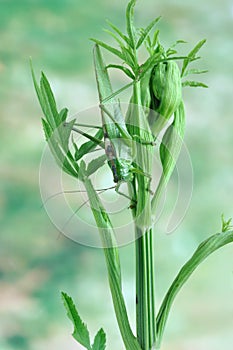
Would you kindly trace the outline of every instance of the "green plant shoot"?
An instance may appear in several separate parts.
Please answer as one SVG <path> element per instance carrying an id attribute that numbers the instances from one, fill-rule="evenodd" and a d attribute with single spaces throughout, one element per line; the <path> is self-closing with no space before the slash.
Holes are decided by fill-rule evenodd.
<path id="1" fill-rule="evenodd" d="M 99 100 L 101 123 L 94 136 L 82 130 L 85 125 L 77 123 L 75 119 L 68 119 L 68 109 L 57 110 L 56 101 L 49 83 L 44 73 L 42 73 L 39 85 L 31 65 L 33 82 L 43 114 L 42 123 L 46 140 L 59 167 L 69 175 L 82 182 L 85 188 L 98 229 L 102 244 L 107 268 L 109 284 L 116 317 L 124 345 L 126 350 L 160 350 L 166 324 L 171 308 L 177 294 L 201 262 L 216 250 L 233 241 L 233 233 L 230 220 L 225 220 L 223 216 L 221 232 L 211 236 L 202 242 L 192 256 L 184 265 L 167 291 L 159 309 L 156 305 L 155 265 L 154 256 L 155 252 L 153 226 L 160 197 L 173 172 L 182 147 L 185 128 L 185 110 L 182 92 L 182 87 L 207 87 L 204 83 L 190 79 L 188 75 L 199 75 L 208 71 L 188 67 L 200 58 L 197 54 L 205 43 L 205 39 L 198 42 L 194 48 L 185 56 L 180 56 L 177 52 L 177 45 L 186 43 L 182 40 L 178 40 L 166 50 L 159 41 L 159 29 L 154 29 L 161 17 L 156 18 L 145 28 L 136 28 L 134 17 L 136 0 L 130 0 L 126 9 L 126 34 L 108 20 L 111 30 L 106 30 L 117 43 L 117 48 L 97 39 L 91 39 L 95 42 L 94 51 L 94 64 Z M 121 267 L 115 232 L 109 215 L 92 183 L 92 175 L 107 162 L 118 193 L 122 195 L 119 188 L 124 181 L 127 185 L 127 193 L 122 194 L 131 200 L 130 207 L 134 223 L 136 287 L 135 303 L 136 315 L 136 331 L 131 328 L 122 289 Z M 92 344 L 87 326 L 83 323 L 71 297 L 63 292 L 62 297 L 67 313 L 74 326 L 73 338 L 88 350 L 106 350 L 106 335 L 101 327 L 97 333 Z M 108 72 L 111 68 L 119 70 L 130 79 L 129 83 L 114 92 Z M 153 170 L 153 156 L 158 151 L 162 168 L 162 174 L 156 187 L 152 189 Z M 119 97 L 127 89 L 131 89 L 131 96 L 126 113 L 122 113 Z M 105 65 L 100 48 L 107 50 L 118 60 L 116 62 Z M 98 145 L 104 150 L 104 154 L 87 162 L 86 156 L 92 154 Z M 76 131 L 88 140 L 79 147 L 72 136 Z M 139 51 L 144 47 L 148 55 L 142 63 L 139 59 Z"/>

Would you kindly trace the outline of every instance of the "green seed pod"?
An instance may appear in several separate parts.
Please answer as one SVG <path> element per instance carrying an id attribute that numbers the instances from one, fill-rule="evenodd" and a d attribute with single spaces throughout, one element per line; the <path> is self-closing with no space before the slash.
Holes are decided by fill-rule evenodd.
<path id="1" fill-rule="evenodd" d="M 156 137 L 170 118 L 177 109 L 182 99 L 182 89 L 180 71 L 178 66 L 175 61 L 169 61 L 164 63 L 160 63 L 154 67 L 151 77 L 151 108 L 152 110 L 149 116 L 149 122 L 152 132 Z"/>

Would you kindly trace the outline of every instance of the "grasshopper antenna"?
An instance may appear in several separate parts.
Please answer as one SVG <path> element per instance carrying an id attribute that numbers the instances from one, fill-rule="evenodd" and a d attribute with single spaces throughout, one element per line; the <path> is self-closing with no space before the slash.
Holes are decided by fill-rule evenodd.
<path id="1" fill-rule="evenodd" d="M 58 192 L 52 195 L 47 198 L 46 199 L 42 204 L 41 207 L 42 208 L 45 206 L 48 201 L 60 195 L 65 194 L 69 194 L 82 193 L 86 193 L 86 190 L 67 190 L 59 192 Z M 116 187 L 117 186 L 112 186 L 107 188 L 101 189 L 95 189 L 95 191 L 100 193 L 100 194 L 104 192 L 105 191 L 112 189 L 115 189 Z"/>
<path id="2" fill-rule="evenodd" d="M 65 223 L 62 228 L 62 230 L 67 226 L 72 219 L 82 207 L 83 207 L 91 200 L 89 199 L 88 199 L 82 203 L 73 213 Z M 99 193 L 100 194 L 101 194 L 110 189 L 116 188 L 115 187 L 114 185 L 113 187 L 100 190 Z"/>

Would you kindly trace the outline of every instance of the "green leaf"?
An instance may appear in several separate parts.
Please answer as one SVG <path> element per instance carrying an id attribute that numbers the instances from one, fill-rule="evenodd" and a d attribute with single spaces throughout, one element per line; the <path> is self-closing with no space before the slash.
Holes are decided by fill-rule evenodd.
<path id="1" fill-rule="evenodd" d="M 95 337 L 94 342 L 92 346 L 92 350 L 105 350 L 106 346 L 106 335 L 103 329 L 101 328 L 98 332 Z"/>
<path id="2" fill-rule="evenodd" d="M 59 116 L 60 122 L 65 122 L 67 117 L 68 111 L 68 109 L 67 108 L 64 108 L 59 112 Z"/>
<path id="3" fill-rule="evenodd" d="M 142 33 L 136 45 L 136 49 L 138 49 L 143 43 L 152 29 L 155 25 L 161 18 L 161 16 L 158 17 L 151 22 L 145 29 L 143 29 Z"/>
<path id="4" fill-rule="evenodd" d="M 227 220 L 224 219 L 224 215 L 222 213 L 221 217 L 222 227 L 222 232 L 225 232 L 231 230 L 233 227 L 231 224 L 232 220 L 232 218 L 231 218 Z"/>
<path id="5" fill-rule="evenodd" d="M 86 326 L 81 319 L 73 302 L 72 298 L 65 293 L 63 291 L 61 294 L 62 296 L 63 302 L 67 312 L 68 317 L 69 317 L 73 324 L 74 328 L 73 334 L 72 334 L 75 340 L 76 340 L 87 349 L 92 350 L 92 346 L 91 348 L 89 333 Z"/>
<path id="6" fill-rule="evenodd" d="M 193 81 L 184 81 L 183 83 L 182 81 L 182 86 L 185 87 L 199 87 L 208 88 L 208 85 L 205 84 L 201 82 Z"/>
<path id="7" fill-rule="evenodd" d="M 159 61 L 158 58 L 160 58 L 161 54 L 160 52 L 155 51 L 152 56 L 149 57 L 144 64 L 142 64 L 140 68 L 140 72 L 139 79 L 141 79 L 144 75 L 149 70 Z"/>
<path id="8" fill-rule="evenodd" d="M 41 107 L 45 117 L 46 117 L 46 114 L 44 106 L 44 100 L 41 92 L 40 89 L 39 85 L 37 83 L 35 75 L 32 64 L 32 62 L 30 59 L 30 65 L 31 71 L 34 87 L 36 91 L 37 96 Z"/>
<path id="9" fill-rule="evenodd" d="M 53 132 L 53 131 L 50 125 L 46 120 L 42 118 L 42 124 L 45 136 L 46 141 L 48 141 L 50 138 Z"/>
<path id="10" fill-rule="evenodd" d="M 108 20 L 106 20 L 106 21 L 111 28 L 127 43 L 129 46 L 129 41 L 128 37 L 121 32 L 119 28 L 116 27 L 113 23 Z"/>
<path id="11" fill-rule="evenodd" d="M 67 173 L 72 176 L 78 179 L 78 175 L 79 169 L 78 165 L 70 155 L 69 153 L 65 155 L 65 153 L 61 147 L 51 128 L 47 122 L 43 118 L 42 121 L 43 127 L 45 134 L 45 136 L 51 151 L 59 167 L 65 171 Z"/>
<path id="12" fill-rule="evenodd" d="M 134 56 L 130 49 L 126 47 L 121 47 L 122 53 L 124 57 L 124 62 L 128 64 L 132 69 L 135 69 L 135 61 Z"/>
<path id="13" fill-rule="evenodd" d="M 107 68 L 114 68 L 122 70 L 128 77 L 134 80 L 135 78 L 135 77 L 131 71 L 125 67 L 120 65 L 110 64 L 105 68 L 109 69 Z"/>
<path id="14" fill-rule="evenodd" d="M 76 152 L 75 153 L 75 160 L 77 161 L 87 154 L 91 152 L 91 151 L 95 149 L 98 144 L 101 146 L 102 141 L 101 141 L 103 137 L 103 130 L 102 128 L 97 131 L 97 132 L 94 136 L 94 138 L 93 140 L 87 142 L 81 145 L 78 151 Z M 99 140 L 99 142 L 94 142 L 94 139 L 97 139 L 95 140 Z"/>
<path id="15" fill-rule="evenodd" d="M 181 269 L 170 287 L 163 301 L 157 316 L 157 347 L 160 348 L 161 341 L 171 307 L 175 298 L 177 294 L 192 274 L 203 261 L 212 253 L 225 245 L 233 242 L 233 231 L 228 231 L 215 234 L 208 238 L 199 245 L 197 249 L 192 256 Z"/>
<path id="16" fill-rule="evenodd" d="M 184 59 L 182 68 L 181 73 L 182 78 L 186 70 L 189 63 L 194 60 L 197 59 L 196 55 L 197 53 L 205 43 L 206 41 L 206 39 L 201 40 L 192 50 L 191 50 L 186 59 Z"/>
<path id="17" fill-rule="evenodd" d="M 98 45 L 104 48 L 110 52 L 117 56 L 122 60 L 124 61 L 124 56 L 120 51 L 109 45 L 99 40 L 91 38 L 91 40 L 95 42 Z"/>
<path id="18" fill-rule="evenodd" d="M 155 47 L 158 41 L 158 39 L 160 31 L 158 30 L 157 29 L 154 33 L 152 43 L 152 47 Z"/>
<path id="19" fill-rule="evenodd" d="M 55 129 L 54 133 L 57 133 L 60 140 L 60 143 L 65 153 L 67 153 L 69 149 L 69 141 L 71 133 L 72 130 L 76 120 L 74 119 L 71 121 L 60 124 L 56 130 Z"/>
<path id="20" fill-rule="evenodd" d="M 111 31 L 107 29 L 104 29 L 104 31 L 115 39 L 120 46 L 121 47 L 125 46 L 124 45 L 124 43 L 118 38 L 116 34 Z"/>
<path id="21" fill-rule="evenodd" d="M 172 55 L 177 54 L 177 50 L 172 49 L 168 49 L 166 53 L 166 56 L 168 56 Z"/>
<path id="22" fill-rule="evenodd" d="M 44 102 L 43 100 L 44 107 L 46 111 L 46 118 L 49 123 L 53 128 L 54 130 L 60 124 L 60 120 L 55 101 L 54 96 L 49 83 L 44 73 L 42 71 L 41 76 L 40 85 L 41 93 L 43 97 Z"/>
<path id="23" fill-rule="evenodd" d="M 86 173 L 88 177 L 92 175 L 94 173 L 101 167 L 105 164 L 106 160 L 106 156 L 105 154 L 101 156 L 92 160 L 88 165 L 87 168 Z"/>
<path id="24" fill-rule="evenodd" d="M 116 139 L 121 136 L 119 131 L 116 126 L 116 124 L 120 124 L 127 134 L 127 129 L 125 123 L 124 117 L 121 111 L 120 106 L 112 96 L 112 89 L 111 84 L 101 53 L 100 49 L 97 44 L 94 49 L 94 60 L 96 77 L 100 103 L 101 105 L 101 113 L 103 126 L 106 130 L 110 139 Z M 107 106 L 108 111 L 113 118 L 114 118 L 114 122 L 109 118 L 109 114 L 107 115 L 103 107 L 105 98 L 111 96 L 110 102 Z"/>
<path id="25" fill-rule="evenodd" d="M 187 69 L 183 75 L 183 77 L 194 74 L 201 74 L 206 73 L 209 71 L 207 70 L 192 69 L 188 70 Z"/>
<path id="26" fill-rule="evenodd" d="M 130 41 L 130 43 L 129 43 L 132 48 L 135 48 L 136 44 L 135 43 L 135 33 L 136 31 L 134 25 L 134 9 L 136 2 L 136 0 L 132 0 L 128 3 L 126 11 L 126 21 L 127 31 Z"/>

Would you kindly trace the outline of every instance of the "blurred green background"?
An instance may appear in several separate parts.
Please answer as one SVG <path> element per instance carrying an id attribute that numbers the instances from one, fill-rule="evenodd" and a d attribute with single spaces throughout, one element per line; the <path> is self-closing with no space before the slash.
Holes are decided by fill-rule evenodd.
<path id="1" fill-rule="evenodd" d="M 59 107 L 67 106 L 71 114 L 98 103 L 92 63 L 92 44 L 88 38 L 93 37 L 105 40 L 107 35 L 102 31 L 107 17 L 123 29 L 126 1 L 88 0 L 20 0 L 0 0 L 0 164 L 0 228 L 1 232 L 0 261 L 0 350 L 82 349 L 71 337 L 71 324 L 67 318 L 59 296 L 62 289 L 72 295 L 93 335 L 101 326 L 107 331 L 107 349 L 118 350 L 123 348 L 112 307 L 103 255 L 101 250 L 79 245 L 59 235 L 42 208 L 38 182 L 39 164 L 45 142 L 40 123 L 41 112 L 33 89 L 29 68 L 29 57 L 32 57 L 35 70 L 43 69 L 47 74 L 55 92 Z M 184 92 L 187 114 L 186 144 L 191 156 L 194 175 L 194 187 L 189 209 L 183 221 L 172 235 L 165 235 L 167 219 L 175 198 L 167 202 L 163 215 L 157 224 L 156 243 L 157 298 L 159 303 L 165 291 L 180 267 L 192 253 L 200 241 L 220 229 L 220 216 L 223 212 L 227 218 L 233 215 L 232 195 L 233 187 L 233 143 L 232 130 L 233 64 L 232 59 L 233 5 L 231 0 L 197 1 L 165 0 L 161 1 L 139 0 L 136 12 L 138 24 L 143 25 L 158 15 L 162 15 L 161 28 L 163 41 L 168 45 L 179 39 L 188 40 L 187 51 L 200 39 L 207 38 L 207 43 L 201 53 L 203 59 L 199 66 L 209 69 L 209 73 L 202 79 L 209 85 L 209 89 L 188 89 Z M 233 340 L 233 246 L 227 246 L 208 259 L 188 283 L 175 302 L 166 332 L 162 350 L 219 350 L 232 348 Z M 134 275 L 133 244 L 121 248 L 124 282 L 124 289 L 131 320 L 134 325 Z M 116 85 L 122 81 L 114 71 L 112 78 Z M 173 194 L 173 182 L 170 187 Z"/>

